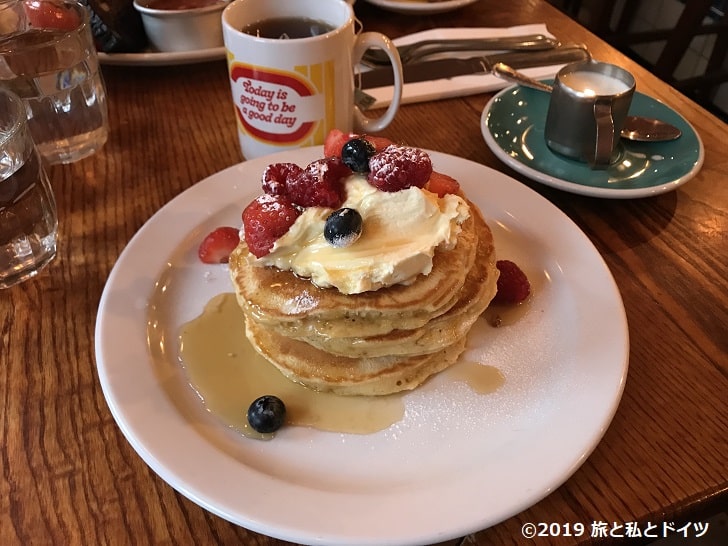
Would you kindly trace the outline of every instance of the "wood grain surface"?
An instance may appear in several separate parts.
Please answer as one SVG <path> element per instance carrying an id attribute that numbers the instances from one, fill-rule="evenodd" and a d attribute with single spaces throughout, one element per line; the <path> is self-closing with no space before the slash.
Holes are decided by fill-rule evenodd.
<path id="1" fill-rule="evenodd" d="M 108 410 L 97 376 L 94 353 L 94 330 L 100 295 L 117 257 L 137 230 L 165 203 L 198 181 L 241 160 L 224 60 L 178 67 L 103 67 L 109 98 L 111 135 L 102 152 L 75 164 L 49 168 L 59 210 L 60 242 L 58 258 L 36 279 L 0 292 L 0 535 L 1 545 L 285 544 L 230 523 L 206 511 L 173 490 L 147 467 L 123 436 Z M 601 253 L 621 290 L 629 323 L 630 369 L 622 401 L 602 441 L 570 479 L 537 504 L 491 528 L 446 544 L 616 544 L 620 540 L 587 536 L 525 539 L 520 530 L 525 522 L 565 523 L 699 521 L 728 505 L 728 132 L 726 125 L 541 0 L 481 1 L 451 13 L 428 16 L 398 15 L 359 0 L 355 9 L 366 30 L 379 30 L 393 37 L 434 27 L 499 26 L 544 22 L 559 39 L 586 43 L 596 58 L 622 64 L 636 75 L 639 90 L 660 99 L 681 113 L 696 128 L 705 146 L 705 163 L 699 175 L 676 191 L 642 200 L 607 200 L 569 194 L 531 182 L 502 164 L 483 143 L 478 121 L 490 94 L 404 106 L 383 136 L 462 157 L 503 171 L 546 197 L 577 223 Z"/>

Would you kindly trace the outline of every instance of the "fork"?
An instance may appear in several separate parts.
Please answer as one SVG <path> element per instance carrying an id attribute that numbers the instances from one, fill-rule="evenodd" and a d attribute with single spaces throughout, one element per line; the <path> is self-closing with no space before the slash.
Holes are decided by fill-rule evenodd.
<path id="1" fill-rule="evenodd" d="M 464 39 L 429 39 L 397 47 L 402 64 L 407 64 L 418 61 L 425 57 L 439 53 L 469 51 L 506 50 L 542 50 L 554 48 L 560 43 L 556 40 L 542 34 L 532 34 L 534 35 Z M 389 64 L 389 59 L 382 49 L 367 49 L 360 62 L 371 67 L 377 67 Z"/>

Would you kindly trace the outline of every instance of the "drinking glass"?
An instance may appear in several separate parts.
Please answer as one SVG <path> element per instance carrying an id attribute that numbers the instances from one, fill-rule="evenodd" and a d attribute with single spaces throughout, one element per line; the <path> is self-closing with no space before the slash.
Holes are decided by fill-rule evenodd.
<path id="1" fill-rule="evenodd" d="M 25 106 L 19 97 L 0 87 L 0 288 L 6 288 L 34 276 L 55 257 L 57 242 L 57 218 L 54 197 L 42 161 L 30 135 Z"/>
<path id="2" fill-rule="evenodd" d="M 108 134 L 108 119 L 105 89 L 90 26 L 88 9 L 73 0 L 3 0 L 0 4 L 0 84 L 22 98 L 27 107 L 29 127 L 38 150 L 48 163 L 70 163 L 91 155 L 106 142 Z"/>

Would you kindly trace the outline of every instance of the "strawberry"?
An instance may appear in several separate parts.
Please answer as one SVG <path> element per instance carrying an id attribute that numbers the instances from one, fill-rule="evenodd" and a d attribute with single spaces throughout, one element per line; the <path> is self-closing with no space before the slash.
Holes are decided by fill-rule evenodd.
<path id="1" fill-rule="evenodd" d="M 250 252 L 258 258 L 269 253 L 276 240 L 285 234 L 301 212 L 287 196 L 263 194 L 259 196 L 246 207 L 242 214 L 244 238 Z"/>
<path id="2" fill-rule="evenodd" d="M 286 187 L 286 193 L 295 204 L 301 207 L 318 206 L 337 209 L 344 200 L 344 187 L 343 180 L 352 174 L 351 170 L 344 164 L 340 158 L 329 157 L 314 161 L 305 168 L 300 176 L 288 180 Z"/>
<path id="3" fill-rule="evenodd" d="M 324 157 L 341 157 L 342 148 L 348 141 L 360 137 L 355 133 L 345 133 L 338 129 L 332 129 L 328 134 L 324 143 Z M 385 137 L 380 137 L 368 135 L 362 135 L 364 139 L 371 143 L 375 147 L 375 152 L 379 152 L 383 150 L 394 143 Z"/>
<path id="4" fill-rule="evenodd" d="M 352 133 L 345 133 L 338 129 L 332 129 L 326 137 L 324 144 L 324 157 L 328 158 L 335 157 L 341 157 L 341 151 L 344 144 L 351 139 L 356 137 L 359 135 Z"/>
<path id="5" fill-rule="evenodd" d="M 432 174 L 432 163 L 427 153 L 419 149 L 405 146 L 390 145 L 382 151 L 372 156 L 369 163 L 370 171 L 368 177 L 368 182 L 378 189 L 384 191 L 393 192 L 415 186 L 420 188 L 424 186 Z"/>
<path id="6" fill-rule="evenodd" d="M 460 191 L 460 186 L 457 180 L 445 174 L 433 171 L 427 184 L 425 187 L 429 191 L 438 195 L 438 197 L 442 197 L 447 194 L 456 194 Z"/>
<path id="7" fill-rule="evenodd" d="M 273 195 L 285 195 L 288 181 L 294 179 L 303 173 L 303 169 L 294 163 L 276 163 L 270 165 L 264 170 L 262 178 L 262 188 L 265 193 Z"/>
<path id="8" fill-rule="evenodd" d="M 380 137 L 368 135 L 364 135 L 364 138 L 374 146 L 376 152 L 381 152 L 389 146 L 395 143 L 386 137 Z"/>
<path id="9" fill-rule="evenodd" d="M 492 301 L 495 303 L 508 304 L 518 304 L 526 300 L 530 294 L 530 284 L 525 274 L 514 262 L 507 260 L 497 260 L 496 265 L 500 273 L 497 283 L 497 292 Z"/>
<path id="10" fill-rule="evenodd" d="M 204 263 L 212 264 L 215 263 L 227 263 L 231 252 L 240 244 L 239 230 L 236 228 L 226 226 L 216 228 L 205 237 L 198 248 L 198 257 Z"/>

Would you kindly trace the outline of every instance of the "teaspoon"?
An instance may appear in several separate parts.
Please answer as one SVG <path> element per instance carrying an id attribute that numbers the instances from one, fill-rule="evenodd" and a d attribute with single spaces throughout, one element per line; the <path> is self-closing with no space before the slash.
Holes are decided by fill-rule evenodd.
<path id="1" fill-rule="evenodd" d="M 638 116 L 627 116 L 620 134 L 622 138 L 635 141 L 663 141 L 674 140 L 681 136 L 681 130 L 666 122 L 660 120 Z M 552 86 L 532 78 L 503 63 L 496 63 L 492 69 L 492 73 L 500 78 L 542 91 L 551 92 Z"/>

